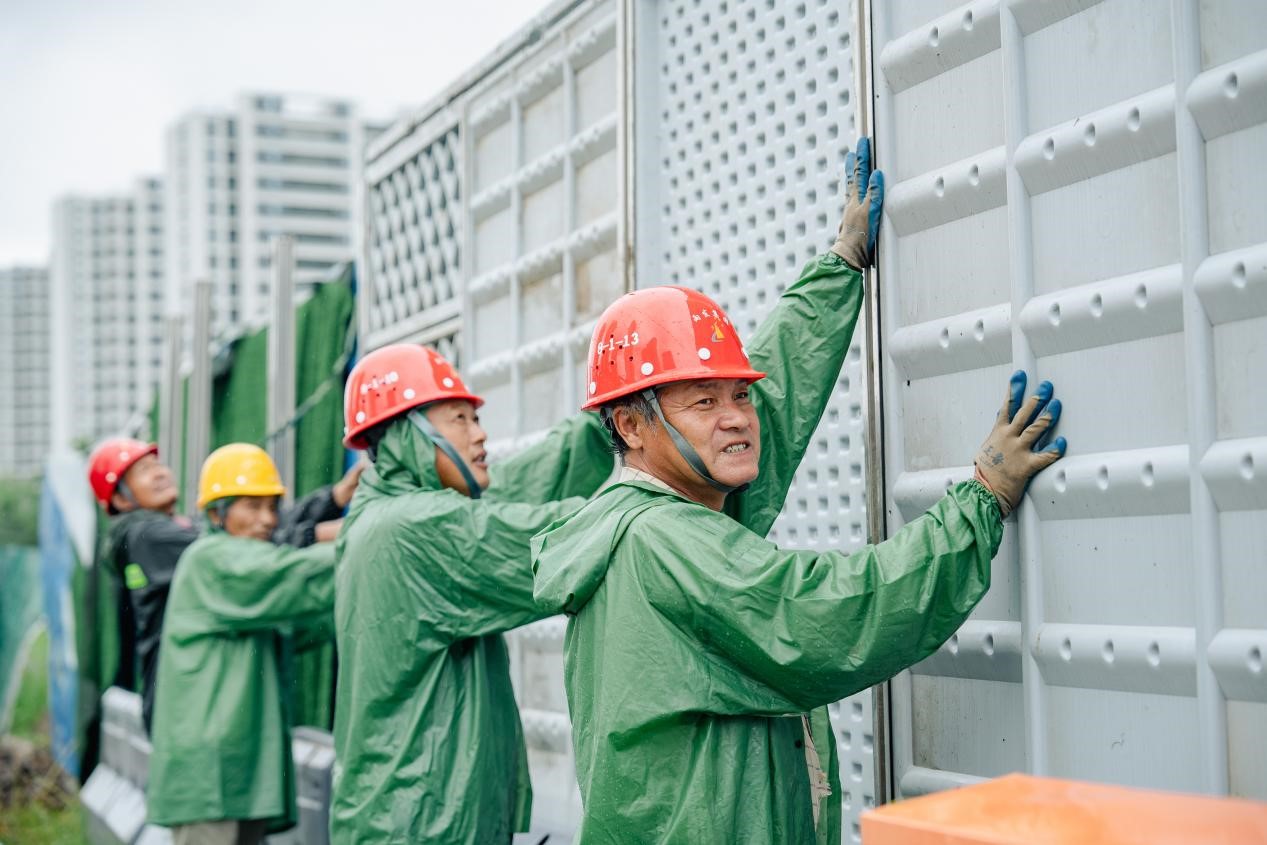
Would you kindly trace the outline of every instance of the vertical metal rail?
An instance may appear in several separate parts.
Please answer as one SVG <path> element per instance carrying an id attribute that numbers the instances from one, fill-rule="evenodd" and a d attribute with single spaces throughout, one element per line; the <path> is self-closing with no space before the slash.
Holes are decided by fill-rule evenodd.
<path id="1" fill-rule="evenodd" d="M 868 543 L 880 543 L 886 538 L 883 403 L 881 369 L 883 358 L 879 294 L 876 271 L 863 271 L 864 297 L 866 433 L 865 478 Z M 854 89 L 858 137 L 869 137 L 872 133 L 872 107 L 874 95 L 872 69 L 873 54 L 871 0 L 855 0 L 854 45 Z M 872 687 L 874 777 L 874 796 L 877 804 L 887 803 L 894 795 L 891 760 L 891 694 L 889 681 Z M 874 167 L 883 164 L 878 147 L 873 147 Z"/>
<path id="2" fill-rule="evenodd" d="M 639 86 L 639 70 L 643 65 L 638 62 L 636 51 L 641 47 L 638 29 L 647 15 L 639 11 L 639 0 L 619 0 L 616 50 L 617 60 L 618 121 L 617 154 L 620 177 L 618 189 L 618 205 L 621 210 L 618 223 L 617 240 L 618 258 L 623 276 L 625 293 L 638 288 L 639 268 L 646 269 L 647 256 L 637 254 L 636 249 L 645 249 L 648 245 L 639 243 L 638 238 L 642 233 L 638 224 L 638 192 L 636 178 L 642 143 L 648 139 L 637 136 L 639 111 L 649 109 L 655 103 L 656 91 L 654 84 L 648 84 L 645 89 Z M 655 42 L 647 38 L 647 48 Z"/>
<path id="3" fill-rule="evenodd" d="M 195 296 L 192 353 L 193 366 L 188 389 L 188 417 L 186 427 L 184 462 L 185 469 L 184 486 L 185 490 L 184 501 L 187 510 L 194 508 L 197 498 L 197 486 L 201 465 L 209 450 L 211 409 L 211 376 L 210 339 L 212 282 L 203 278 L 195 283 Z"/>
<path id="4" fill-rule="evenodd" d="M 1004 138 L 1006 158 L 1006 192 L 1008 224 L 1009 270 L 1011 278 L 1011 316 L 1012 357 L 1015 366 L 1025 369 L 1035 384 L 1038 377 L 1036 359 L 1019 321 L 1019 314 L 1034 294 L 1033 245 L 1030 196 L 1014 161 L 1016 149 L 1028 133 L 1027 86 L 1023 33 L 1010 7 L 1005 5 L 999 9 L 1003 89 Z M 1017 513 L 1020 583 L 1022 594 L 1022 680 L 1025 716 L 1027 768 L 1031 773 L 1042 775 L 1048 772 L 1046 721 L 1046 686 L 1032 650 L 1044 618 L 1040 520 L 1035 509 L 1023 502 Z"/>
<path id="5" fill-rule="evenodd" d="M 882 218 L 876 277 L 874 313 L 876 342 L 874 368 L 870 373 L 869 392 L 881 398 L 884 384 L 900 385 L 901 377 L 894 363 L 879 347 L 879 338 L 891 336 L 897 329 L 898 303 L 897 250 L 883 245 L 895 243 L 896 233 L 887 215 Z M 896 480 L 905 466 L 905 451 L 899 419 L 887 417 L 898 414 L 899 402 L 890 407 L 882 404 L 871 412 L 883 415 L 875 443 L 868 440 L 867 449 L 878 454 L 882 472 L 878 488 L 876 479 L 869 477 L 866 484 L 879 492 L 868 495 L 868 531 L 880 525 L 883 536 L 900 525 L 901 520 L 890 492 L 891 478 Z M 891 92 L 886 95 L 882 92 L 883 81 L 869 74 L 868 78 L 871 130 L 874 134 L 873 151 L 877 165 L 891 168 L 896 159 L 895 126 Z M 889 3 L 868 0 L 867 11 L 869 18 L 867 53 L 873 73 L 879 66 L 880 52 L 873 48 L 892 39 Z M 889 724 L 912 724 L 912 674 L 905 670 L 890 680 L 887 693 Z M 896 797 L 901 789 L 895 775 L 914 766 L 913 738 L 909 730 L 899 734 L 890 732 L 888 760 L 894 788 L 889 797 Z M 897 433 L 885 438 L 885 431 Z"/>
<path id="6" fill-rule="evenodd" d="M 295 464 L 295 430 L 289 423 L 296 407 L 295 286 L 294 243 L 292 236 L 282 235 L 274 238 L 272 246 L 272 276 L 267 351 L 268 396 L 267 430 L 272 436 L 267 446 L 286 488 L 285 501 L 289 504 L 293 499 Z"/>
<path id="7" fill-rule="evenodd" d="M 659 51 L 657 5 L 643 0 L 625 0 L 623 44 L 621 48 L 623 76 L 620 80 L 622 138 L 617 142 L 626 144 L 620 158 L 624 172 L 621 184 L 624 191 L 624 231 L 618 233 L 627 291 L 662 284 L 667 278 L 657 222 L 661 214 L 660 177 L 660 126 Z M 651 172 L 648 178 L 639 179 L 639 166 L 644 166 Z"/>
<path id="8" fill-rule="evenodd" d="M 179 468 L 182 457 L 177 453 L 181 441 L 180 433 L 183 429 L 183 401 L 181 376 L 183 316 L 172 314 L 164 319 L 164 339 L 161 366 L 158 431 L 156 433 L 160 457 L 169 467 Z"/>
<path id="9" fill-rule="evenodd" d="M 1180 245 L 1183 279 L 1183 319 L 1189 442 L 1189 475 L 1194 577 L 1197 699 L 1203 789 L 1213 794 L 1228 794 L 1229 788 L 1227 711 L 1224 695 L 1209 662 L 1209 645 L 1223 626 L 1222 564 L 1217 507 L 1199 467 L 1202 459 L 1217 437 L 1217 402 L 1213 326 L 1195 290 L 1194 274 L 1209 254 L 1205 143 L 1200 129 L 1187 104 L 1187 90 L 1201 70 L 1200 18 L 1197 4 L 1191 0 L 1171 0 L 1171 20 L 1174 69 L 1177 174 L 1180 221 Z"/>

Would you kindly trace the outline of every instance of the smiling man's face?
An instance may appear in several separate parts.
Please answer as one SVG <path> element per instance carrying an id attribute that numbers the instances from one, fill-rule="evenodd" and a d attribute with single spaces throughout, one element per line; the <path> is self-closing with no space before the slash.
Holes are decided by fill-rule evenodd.
<path id="1" fill-rule="evenodd" d="M 756 411 L 749 397 L 749 383 L 742 378 L 671 383 L 659 389 L 657 395 L 666 418 L 696 451 L 715 480 L 730 487 L 739 487 L 754 480 L 758 476 L 760 452 L 760 426 Z M 725 496 L 696 473 L 680 453 L 663 425 L 636 421 L 636 431 L 621 432 L 630 448 L 625 463 L 650 473 L 693 500 L 719 510 Z"/>
<path id="2" fill-rule="evenodd" d="M 464 400 L 445 400 L 428 405 L 425 409 L 426 416 L 438 433 L 447 439 L 464 459 L 476 483 L 486 489 L 489 483 L 486 444 L 487 436 L 479 422 L 479 416 L 472 402 Z M 458 469 L 444 452 L 437 449 L 437 470 L 443 485 L 469 495 L 468 485 Z"/>

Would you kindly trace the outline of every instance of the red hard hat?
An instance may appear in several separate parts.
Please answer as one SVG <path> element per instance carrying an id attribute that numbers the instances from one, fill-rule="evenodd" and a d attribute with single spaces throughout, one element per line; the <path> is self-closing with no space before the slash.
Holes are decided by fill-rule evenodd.
<path id="1" fill-rule="evenodd" d="M 363 438 L 364 433 L 375 426 L 411 409 L 438 401 L 456 399 L 471 401 L 477 408 L 483 405 L 483 399 L 471 393 L 450 363 L 432 349 L 417 344 L 394 344 L 373 351 L 357 362 L 347 381 L 345 389 L 345 436 L 343 442 L 348 448 L 364 449 L 369 445 Z"/>
<path id="2" fill-rule="evenodd" d="M 114 438 L 102 442 L 92 453 L 89 460 L 89 481 L 96 498 L 106 509 L 110 510 L 110 500 L 127 470 L 141 458 L 150 454 L 158 454 L 158 445 L 127 438 Z"/>
<path id="3" fill-rule="evenodd" d="M 687 380 L 736 378 L 753 382 L 766 376 L 752 367 L 735 328 L 723 310 L 712 299 L 696 290 L 677 286 L 659 286 L 627 294 L 608 307 L 599 318 L 589 350 L 585 410 L 595 409 L 606 403 L 666 383 Z"/>

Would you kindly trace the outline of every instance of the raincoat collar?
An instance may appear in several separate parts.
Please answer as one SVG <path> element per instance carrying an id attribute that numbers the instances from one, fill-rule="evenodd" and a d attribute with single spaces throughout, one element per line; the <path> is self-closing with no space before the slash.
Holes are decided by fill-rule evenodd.
<path id="1" fill-rule="evenodd" d="M 534 598 L 542 609 L 574 615 L 589 602 L 604 580 L 618 544 L 635 518 L 649 508 L 676 502 L 705 507 L 684 498 L 657 479 L 637 470 L 631 471 L 647 478 L 626 478 L 623 468 L 620 479 L 578 512 L 554 523 L 534 538 L 531 543 L 534 578 Z"/>

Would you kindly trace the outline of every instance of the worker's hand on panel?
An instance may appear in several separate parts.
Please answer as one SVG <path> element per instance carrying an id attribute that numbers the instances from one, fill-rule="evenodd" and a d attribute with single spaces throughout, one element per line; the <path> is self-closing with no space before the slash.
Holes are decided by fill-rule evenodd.
<path id="1" fill-rule="evenodd" d="M 865 137 L 858 140 L 857 151 L 846 155 L 846 200 L 844 213 L 832 251 L 856 269 L 861 270 L 873 266 L 884 196 L 884 180 L 882 171 L 872 170 L 870 139 Z"/>
<path id="2" fill-rule="evenodd" d="M 1028 376 L 1019 369 L 1010 379 L 1007 396 L 996 418 L 995 425 L 975 459 L 976 478 L 993 492 L 1004 517 L 1017 507 L 1031 478 L 1063 456 L 1067 445 L 1065 438 L 1051 436 L 1061 414 L 1061 401 L 1053 398 L 1054 392 L 1051 382 L 1043 381 L 1028 400 L 1023 400 Z"/>

